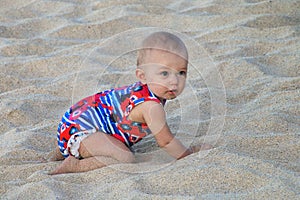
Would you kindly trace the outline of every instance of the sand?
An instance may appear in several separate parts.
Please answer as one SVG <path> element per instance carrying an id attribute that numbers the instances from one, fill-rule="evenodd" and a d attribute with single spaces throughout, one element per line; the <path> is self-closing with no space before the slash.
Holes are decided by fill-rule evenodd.
<path id="1" fill-rule="evenodd" d="M 160 1 L 156 0 L 146 1 L 129 0 L 123 1 L 81 1 L 37 0 L 33 1 L 1 0 L 0 5 L 0 108 L 1 115 L 0 132 L 0 199 L 188 199 L 300 199 L 300 85 L 299 0 L 274 0 L 270 1 L 252 0 Z M 152 137 L 146 138 L 133 149 L 142 162 L 135 164 L 118 164 L 84 173 L 51 176 L 47 174 L 61 162 L 49 160 L 55 147 L 57 125 L 62 115 L 70 105 L 83 97 L 105 89 L 130 83 L 136 80 L 134 76 L 136 50 L 140 42 L 147 34 L 159 30 L 166 30 L 178 35 L 185 41 L 190 52 L 190 61 L 187 87 L 183 95 L 165 105 L 172 132 L 187 145 L 208 142 L 215 146 L 212 150 L 194 154 L 175 162 L 159 149 Z"/>

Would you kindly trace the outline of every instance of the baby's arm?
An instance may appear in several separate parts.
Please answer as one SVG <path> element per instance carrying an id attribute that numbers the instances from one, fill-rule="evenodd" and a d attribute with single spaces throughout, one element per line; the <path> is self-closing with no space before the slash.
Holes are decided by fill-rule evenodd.
<path id="1" fill-rule="evenodd" d="M 148 101 L 150 102 L 145 102 L 142 110 L 144 119 L 152 132 L 159 146 L 162 148 L 169 154 L 173 157 L 177 159 L 183 158 L 184 157 L 194 152 L 195 148 L 188 148 L 183 145 L 178 139 L 173 136 L 167 124 L 166 119 L 165 112 L 162 106 L 161 105 L 154 102 Z"/>
<path id="2" fill-rule="evenodd" d="M 166 122 L 165 124 L 160 131 L 154 134 L 154 136 L 159 146 L 165 150 L 168 154 L 177 159 L 183 158 L 184 157 L 193 153 L 192 149 L 190 148 L 185 147 L 178 139 L 173 136 Z"/>

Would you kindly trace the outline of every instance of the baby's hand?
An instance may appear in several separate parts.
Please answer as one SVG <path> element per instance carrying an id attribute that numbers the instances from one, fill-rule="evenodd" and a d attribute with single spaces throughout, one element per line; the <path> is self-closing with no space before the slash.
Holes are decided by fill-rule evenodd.
<path id="1" fill-rule="evenodd" d="M 196 145 L 190 146 L 191 151 L 194 153 L 204 150 L 208 150 L 213 148 L 213 146 L 209 144 L 205 143 L 204 143 L 200 145 Z"/>

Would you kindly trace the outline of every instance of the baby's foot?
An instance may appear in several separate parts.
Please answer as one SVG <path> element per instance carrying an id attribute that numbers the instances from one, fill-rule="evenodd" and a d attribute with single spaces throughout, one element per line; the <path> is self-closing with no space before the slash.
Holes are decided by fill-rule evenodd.
<path id="1" fill-rule="evenodd" d="M 49 173 L 49 175 L 61 174 L 64 173 L 70 173 L 76 171 L 76 168 L 78 164 L 79 160 L 72 156 L 70 156 L 64 160 L 55 170 Z"/>

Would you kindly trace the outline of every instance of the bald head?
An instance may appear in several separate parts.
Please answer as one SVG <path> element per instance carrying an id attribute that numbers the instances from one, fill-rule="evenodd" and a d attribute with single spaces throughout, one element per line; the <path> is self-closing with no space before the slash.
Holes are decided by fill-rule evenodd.
<path id="1" fill-rule="evenodd" d="M 142 46 L 141 48 L 138 52 L 138 56 L 137 65 L 138 66 L 145 64 L 147 55 L 148 56 L 150 56 L 150 52 L 153 51 L 159 51 L 171 53 L 181 57 L 185 59 L 186 60 L 188 60 L 188 54 L 187 49 L 185 45 L 181 39 L 174 35 L 170 33 L 166 32 L 156 32 L 151 34 L 142 42 Z"/>

